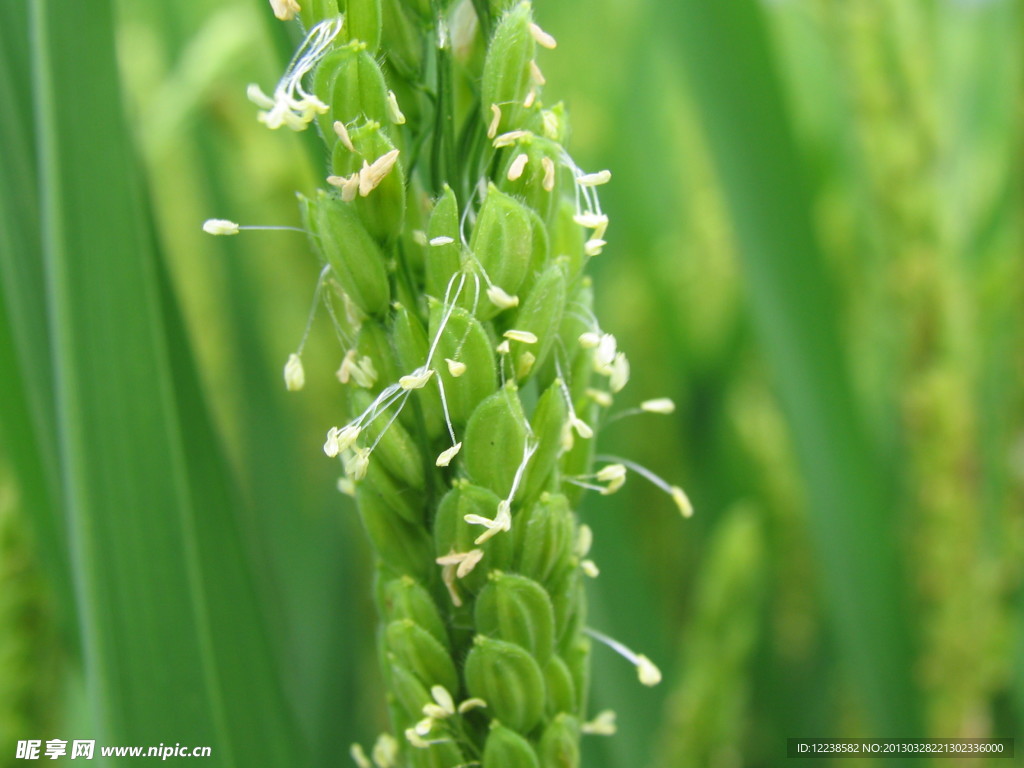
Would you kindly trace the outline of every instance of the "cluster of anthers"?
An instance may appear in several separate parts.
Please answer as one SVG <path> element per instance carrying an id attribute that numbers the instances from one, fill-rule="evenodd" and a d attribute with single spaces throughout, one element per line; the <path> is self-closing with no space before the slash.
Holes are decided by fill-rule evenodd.
<path id="1" fill-rule="evenodd" d="M 487 703 L 479 698 L 469 698 L 457 704 L 449 691 L 441 685 L 433 685 L 430 690 L 431 699 L 422 708 L 423 718 L 412 727 L 405 731 L 404 736 L 411 746 L 418 749 L 426 749 L 433 745 L 465 738 L 461 717 L 474 709 L 487 708 Z M 368 756 L 363 746 L 355 742 L 350 749 L 350 755 L 357 768 L 396 768 L 399 752 L 398 743 L 389 733 L 381 733 Z M 600 711 L 592 720 L 582 724 L 580 729 L 585 735 L 610 736 L 617 732 L 615 711 L 610 710 Z M 657 676 L 660 680 L 660 674 L 653 668 L 647 674 Z"/>
<path id="2" fill-rule="evenodd" d="M 469 698 L 456 705 L 451 693 L 441 685 L 433 685 L 429 691 L 433 700 L 424 705 L 422 710 L 424 717 L 411 728 L 406 730 L 405 735 L 410 744 L 418 748 L 426 748 L 435 743 L 440 743 L 462 735 L 457 733 L 461 726 L 461 721 L 456 715 L 461 716 L 474 709 L 487 707 L 487 703 L 481 698 Z"/>
<path id="3" fill-rule="evenodd" d="M 365 476 L 369 459 L 388 427 L 398 418 L 411 393 L 435 381 L 451 444 L 435 458 L 437 467 L 447 467 L 461 449 L 448 410 L 443 381 L 434 358 L 439 343 L 470 278 L 473 282 L 473 314 L 482 296 L 481 277 L 487 285 L 484 295 L 500 310 L 518 306 L 519 299 L 494 283 L 470 250 L 464 230 L 460 234 L 469 257 L 466 269 L 453 275 L 444 292 L 442 320 L 431 341 L 429 351 L 422 365 L 385 387 L 365 410 L 344 426 L 330 428 L 323 449 L 330 458 L 341 456 L 345 474 L 338 487 L 351 495 L 355 483 Z M 594 371 L 608 380 L 608 389 L 587 389 L 587 394 L 601 406 L 611 407 L 614 396 L 626 386 L 631 372 L 626 354 L 617 348 L 616 337 L 602 331 L 593 314 L 587 320 L 592 329 L 581 334 L 577 343 L 590 352 Z M 567 478 L 571 483 L 609 495 L 623 486 L 628 470 L 633 470 L 666 492 L 685 516 L 692 515 L 692 507 L 684 492 L 635 462 L 615 457 L 598 457 L 611 462 L 592 475 Z M 600 251 L 609 218 L 602 213 L 596 187 L 611 180 L 608 170 L 585 175 L 563 151 L 564 164 L 572 170 L 578 188 L 576 223 L 593 231 L 586 247 Z M 535 359 L 528 349 L 539 341 L 534 333 L 509 328 L 494 350 L 499 357 L 502 385 L 511 376 L 524 377 Z M 477 545 L 511 527 L 511 508 L 518 483 L 537 445 L 528 438 L 510 495 L 502 501 L 493 520 L 475 515 L 467 517 L 467 522 L 484 526 L 487 530 L 477 539 Z M 375 385 L 378 376 L 372 359 L 348 348 L 337 376 L 342 383 L 368 388 Z M 557 350 L 555 364 L 569 416 L 562 434 L 563 450 L 571 450 L 575 438 L 592 439 L 594 429 L 577 415 Z M 608 421 L 642 413 L 671 414 L 675 406 L 669 398 L 658 398 L 611 416 Z M 328 178 L 331 184 L 359 186 L 361 176 L 368 172 L 380 183 L 374 165 L 390 169 L 398 153 L 395 149 L 347 179 Z M 369 447 L 357 445 L 357 440 L 366 428 L 382 417 L 389 420 Z M 304 378 L 296 366 L 302 348 L 289 358 L 284 376 L 291 390 Z M 451 376 L 457 379 L 467 371 L 466 362 L 446 357 L 443 362 Z M 428 240 L 420 233 L 429 246 L 449 245 L 453 238 L 439 237 Z M 513 343 L 525 348 L 513 366 L 510 360 Z M 458 565 L 464 569 L 471 560 L 465 552 Z M 525 418 L 523 424 L 529 437 L 532 430 Z M 343 136 L 344 126 L 338 124 L 335 129 Z M 500 135 L 494 145 L 505 146 Z"/>
<path id="4" fill-rule="evenodd" d="M 501 311 L 518 306 L 519 298 L 494 282 L 470 248 L 465 229 L 476 197 L 486 193 L 486 180 L 481 180 L 464 209 L 459 227 L 466 263 L 448 282 L 441 307 L 441 319 L 422 364 L 383 388 L 360 414 L 342 426 L 331 427 L 322 448 L 328 457 L 339 459 L 344 470 L 338 484 L 340 491 L 353 496 L 356 484 L 365 477 L 374 450 L 415 391 L 435 385 L 451 444 L 436 457 L 435 465 L 447 468 L 462 448 L 450 416 L 440 365 L 455 379 L 467 373 L 467 363 L 455 357 L 436 360 L 438 347 L 452 314 L 467 290 L 472 290 L 472 315 L 476 314 L 482 295 Z M 259 120 L 270 128 L 285 126 L 300 131 L 329 107 L 304 89 L 301 83 L 328 51 L 343 26 L 341 16 L 313 26 L 270 97 L 255 85 L 249 86 L 248 97 L 260 107 Z M 575 342 L 590 354 L 593 371 L 606 379 L 607 389 L 586 389 L 587 396 L 605 409 L 629 381 L 629 362 L 612 335 L 603 331 L 590 309 L 582 308 L 587 329 Z M 596 257 L 606 245 L 607 215 L 602 212 L 598 188 L 612 179 L 609 170 L 586 174 L 561 147 L 557 166 L 568 170 L 575 182 L 575 223 L 585 230 L 585 254 Z M 595 459 L 604 465 L 591 474 L 564 478 L 569 483 L 607 495 L 620 490 L 631 470 L 667 493 L 686 518 L 694 512 L 685 492 L 632 460 L 600 454 Z M 449 690 L 434 685 L 422 720 L 404 734 L 412 746 L 425 747 L 450 737 L 461 715 L 473 708 L 487 706 L 481 699 L 469 699 L 456 705 Z M 508 495 L 498 503 L 493 519 L 470 513 L 464 520 L 483 529 L 475 541 L 477 547 L 493 537 L 512 530 L 512 505 L 524 474 L 538 444 L 528 420 L 523 419 L 527 440 Z M 529 349 L 539 341 L 530 331 L 509 329 L 495 348 L 502 384 L 526 376 L 535 359 Z M 347 177 L 329 176 L 326 182 L 339 190 L 343 202 L 369 196 L 394 167 L 400 152 L 395 148 Z M 346 350 L 336 375 L 340 383 L 369 390 L 378 384 L 379 368 L 370 357 L 359 353 L 338 324 L 328 297 L 322 298 Z M 571 450 L 575 439 L 591 440 L 595 430 L 576 413 L 563 366 L 565 352 L 560 339 L 553 354 L 559 384 L 569 414 L 561 436 L 562 450 Z M 482 548 L 436 558 L 455 605 L 461 605 L 455 582 L 471 573 L 484 556 Z M 301 390 L 306 382 L 301 356 L 330 266 L 321 272 L 302 342 L 283 367 L 287 390 Z M 643 685 L 656 685 L 662 676 L 653 663 L 615 640 L 588 628 L 585 633 L 616 651 L 633 664 Z M 521 129 L 498 134 L 503 107 L 493 103 L 487 135 L 495 149 L 530 145 L 535 134 Z M 393 738 L 384 734 L 373 749 L 373 764 L 360 747 L 354 745 L 352 756 L 359 768 L 390 768 L 396 764 L 397 747 Z M 672 414 L 675 405 L 669 398 L 658 398 L 608 416 L 605 423 L 636 414 Z M 595 578 L 600 571 L 587 557 L 592 536 L 589 526 L 582 525 L 576 550 L 583 573 Z M 295 229 L 290 227 L 243 227 L 232 221 L 210 218 L 202 228 L 212 235 L 235 235 L 245 229 Z M 615 731 L 614 713 L 606 711 L 581 727 L 584 733 L 609 735 Z M 555 111 L 542 110 L 543 138 L 556 144 L 562 129 Z M 559 169 L 550 157 L 541 157 L 540 185 L 551 192 Z M 532 158 L 525 152 L 518 153 L 505 174 L 511 182 L 521 178 Z M 299 10 L 294 0 L 271 0 L 277 18 L 290 19 Z M 452 244 L 453 237 L 428 238 L 421 230 L 413 234 L 419 244 L 433 248 Z M 394 94 L 388 93 L 388 110 L 394 123 L 405 122 Z M 531 29 L 539 45 L 554 48 L 555 39 L 534 24 Z M 346 125 L 337 121 L 333 127 L 342 145 L 354 152 Z M 377 420 L 387 420 L 369 444 L 360 444 L 360 439 Z M 543 84 L 543 76 L 533 64 L 533 80 Z M 531 90 L 525 106 L 531 105 L 536 93 Z"/>
<path id="5" fill-rule="evenodd" d="M 275 89 L 272 97 L 267 95 L 257 84 L 250 84 L 247 91 L 248 98 L 261 109 L 257 119 L 269 128 L 276 129 L 285 126 L 296 131 L 304 130 L 317 115 L 326 113 L 329 106 L 303 88 L 302 81 L 324 56 L 342 29 L 343 19 L 339 16 L 315 26 L 300 46 Z M 291 18 L 298 7 L 292 2 L 280 2 L 274 4 L 278 17 Z"/>

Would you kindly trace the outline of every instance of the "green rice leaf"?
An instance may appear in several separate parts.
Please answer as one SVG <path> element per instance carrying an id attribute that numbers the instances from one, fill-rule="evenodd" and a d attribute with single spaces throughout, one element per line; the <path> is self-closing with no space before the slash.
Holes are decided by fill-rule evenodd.
<path id="1" fill-rule="evenodd" d="M 804 481 L 838 645 L 845 657 L 849 679 L 858 691 L 874 736 L 920 733 L 916 694 L 912 681 L 912 639 L 898 554 L 893 489 L 878 451 L 872 443 L 852 391 L 838 323 L 837 298 L 812 226 L 810 198 L 802 180 L 801 164 L 760 7 L 752 0 L 709 3 L 702 0 L 685 0 L 676 5 L 674 19 L 683 56 L 738 241 L 751 307 L 791 430 Z"/>
<path id="2" fill-rule="evenodd" d="M 51 325 L 58 428 L 49 443 L 60 460 L 73 569 L 77 590 L 89 703 L 98 737 L 119 743 L 209 745 L 216 763 L 229 766 L 304 764 L 280 688 L 236 519 L 238 505 L 205 409 L 179 318 L 156 254 L 117 83 L 111 7 L 108 3 L 68 4 L 39 0 L 30 5 L 47 312 Z"/>

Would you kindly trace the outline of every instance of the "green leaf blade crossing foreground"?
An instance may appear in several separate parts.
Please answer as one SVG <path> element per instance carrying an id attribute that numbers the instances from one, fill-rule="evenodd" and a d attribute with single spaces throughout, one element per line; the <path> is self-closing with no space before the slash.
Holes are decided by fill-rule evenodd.
<path id="1" fill-rule="evenodd" d="M 28 7 L 34 106 L 34 140 L 38 158 L 39 244 L 7 253 L 14 261 L 42 260 L 46 346 L 52 357 L 54 429 L 45 442 L 59 473 L 85 688 L 83 715 L 99 743 L 156 745 L 162 743 L 209 747 L 219 766 L 287 765 L 306 760 L 281 688 L 236 513 L 238 505 L 204 404 L 176 305 L 150 232 L 147 211 L 118 86 L 112 3 L 101 2 L 69 6 L 49 0 L 34 0 Z M 24 355 L 25 379 L 37 361 Z"/>
<path id="2" fill-rule="evenodd" d="M 661 674 L 650 660 L 587 626 L 584 580 L 599 573 L 587 556 L 592 534 L 572 510 L 583 490 L 615 493 L 631 470 L 662 488 L 685 516 L 692 512 L 684 491 L 627 460 L 595 455 L 596 434 L 604 414 L 629 380 L 629 361 L 596 318 L 586 263 L 604 250 L 608 220 L 597 193 L 611 172 L 585 173 L 564 147 L 568 129 L 566 110 L 543 100 L 544 76 L 538 61 L 557 41 L 536 24 L 530 2 L 451 3 L 375 0 L 272 0 L 273 13 L 282 21 L 302 24 L 306 37 L 272 94 L 253 84 L 248 92 L 267 128 L 319 129 L 328 165 L 323 189 L 300 194 L 305 232 L 322 265 L 317 292 L 341 345 L 338 381 L 347 419 L 328 426 L 323 452 L 340 465 L 339 491 L 353 497 L 376 555 L 380 658 L 393 728 L 369 752 L 354 744 L 351 754 L 358 767 L 578 766 L 580 736 L 612 734 L 614 714 L 587 712 L 591 641 L 603 643 L 634 664 L 641 684 L 655 685 Z M 305 382 L 301 343 L 283 370 L 287 389 L 301 391 Z M 252 228 L 213 218 L 204 226 L 211 235 L 235 235 Z M 636 411 L 671 412 L 671 402 L 660 400 Z"/>

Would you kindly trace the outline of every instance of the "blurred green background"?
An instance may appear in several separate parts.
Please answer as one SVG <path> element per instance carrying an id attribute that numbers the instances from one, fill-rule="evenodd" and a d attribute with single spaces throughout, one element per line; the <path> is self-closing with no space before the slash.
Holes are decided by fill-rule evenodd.
<path id="1" fill-rule="evenodd" d="M 1024 735 L 1024 288 L 1022 181 L 1024 3 L 1013 0 L 536 0 L 536 15 L 560 45 L 542 58 L 549 93 L 568 102 L 574 131 L 570 146 L 582 168 L 611 168 L 609 248 L 594 263 L 598 312 L 629 354 L 634 374 L 625 401 L 671 395 L 676 414 L 623 419 L 601 433 L 602 449 L 636 459 L 688 489 L 698 515 L 683 522 L 665 495 L 635 478 L 614 497 L 587 497 L 580 514 L 596 533 L 591 624 L 649 655 L 666 673 L 658 689 L 640 688 L 631 667 L 598 648 L 592 708 L 618 711 L 619 735 L 586 740 L 586 768 L 780 765 L 788 737 L 1010 737 Z M 333 374 L 340 356 L 323 317 L 304 356 L 309 384 L 301 394 L 285 393 L 279 371 L 302 334 L 317 271 L 302 235 L 284 232 L 211 239 L 199 227 L 206 217 L 297 226 L 295 191 L 315 188 L 321 165 L 315 137 L 264 130 L 244 96 L 247 82 L 273 83 L 295 40 L 259 0 L 0 1 L 0 765 L 13 765 L 16 739 L 94 738 L 121 744 L 212 744 L 216 766 L 345 765 L 351 741 L 370 742 L 385 725 L 375 647 L 368 544 L 319 447 L 326 426 L 336 421 Z"/>

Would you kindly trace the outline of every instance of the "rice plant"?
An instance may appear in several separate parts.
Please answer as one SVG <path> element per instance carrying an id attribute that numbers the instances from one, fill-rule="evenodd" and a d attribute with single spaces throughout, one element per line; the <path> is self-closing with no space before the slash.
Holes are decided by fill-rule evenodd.
<path id="1" fill-rule="evenodd" d="M 1024 705 L 1020 576 L 1024 538 L 1020 139 L 1024 75 L 1020 0 L 536 1 L 529 9 L 514 2 L 384 0 L 374 3 L 176 0 L 4 1 L 0 37 L 0 766 L 82 737 L 107 745 L 210 746 L 212 765 L 246 766 L 459 763 L 574 759 L 587 768 L 777 765 L 789 737 L 1014 737 Z M 672 485 L 683 486 L 699 512 L 683 525 L 673 510 Z M 551 575 L 536 561 L 539 531 L 552 533 Z"/>
<path id="2" fill-rule="evenodd" d="M 656 685 L 662 674 L 649 659 L 588 625 L 583 580 L 600 572 L 588 555 L 593 533 L 571 511 L 583 491 L 614 494 L 632 472 L 657 485 L 687 518 L 693 511 L 683 490 L 632 461 L 595 453 L 596 430 L 631 376 L 628 360 L 598 319 L 585 264 L 605 249 L 609 218 L 600 205 L 599 189 L 612 179 L 609 170 L 583 171 L 567 151 L 568 110 L 545 98 L 541 56 L 558 42 L 535 22 L 529 2 L 418 7 L 368 2 L 272 5 L 279 20 L 300 20 L 306 34 L 271 95 L 254 83 L 247 92 L 266 128 L 300 131 L 315 125 L 327 148 L 326 190 L 300 196 L 305 231 L 322 264 L 305 333 L 283 367 L 284 384 L 292 392 L 305 388 L 304 345 L 321 304 L 342 347 L 338 377 L 347 418 L 327 430 L 323 453 L 340 463 L 339 491 L 353 497 L 375 552 L 380 655 L 394 734 L 383 734 L 372 750 L 375 765 L 578 766 L 580 734 L 610 735 L 615 729 L 611 710 L 588 719 L 589 661 L 593 639 L 607 645 L 636 667 L 641 684 Z M 272 228 L 209 218 L 203 230 L 219 237 Z M 672 413 L 671 399 L 644 400 L 636 413 Z M 355 744 L 351 754 L 360 768 L 372 765 L 363 748 Z"/>

